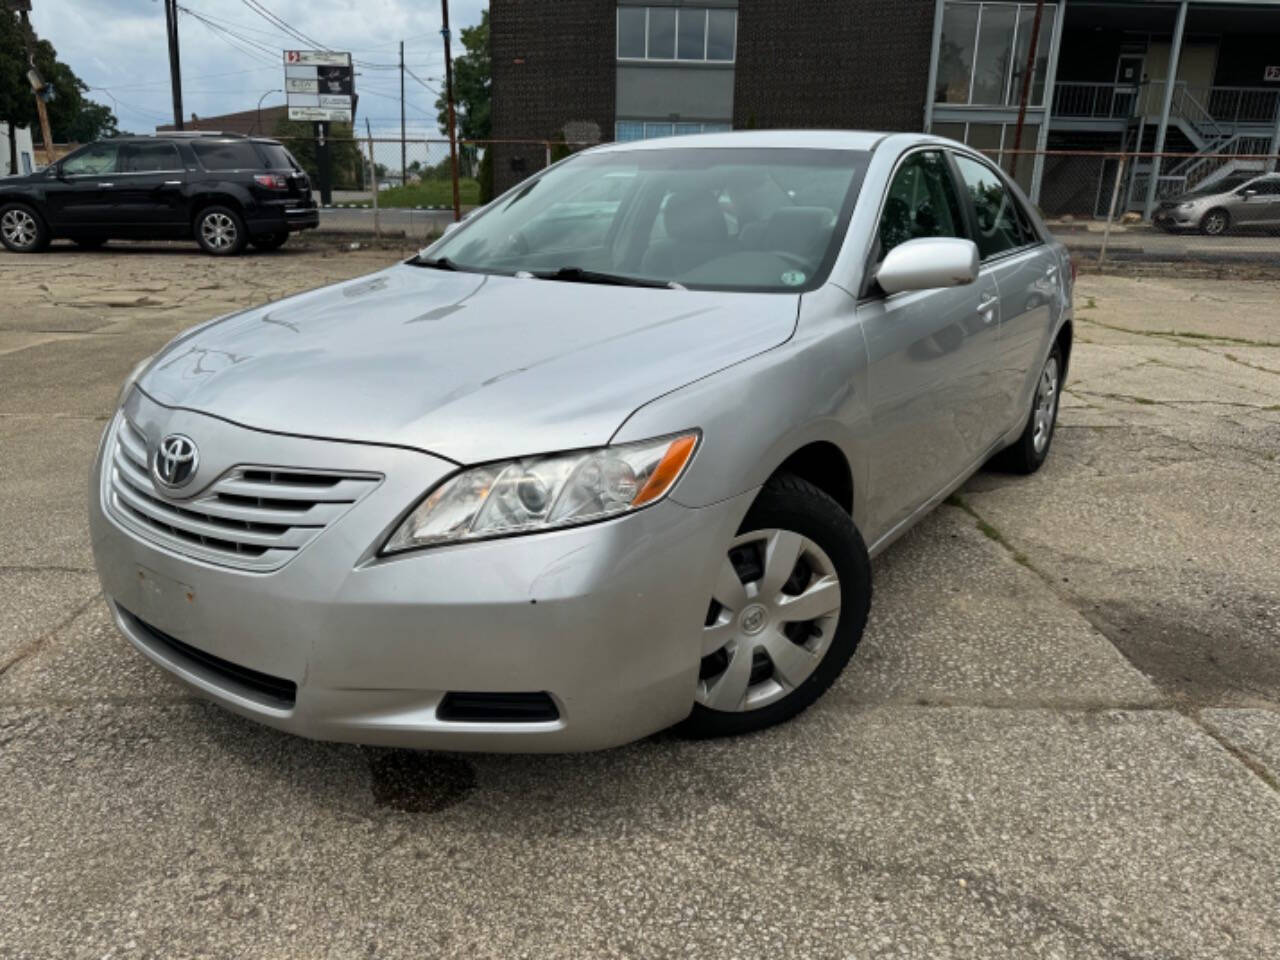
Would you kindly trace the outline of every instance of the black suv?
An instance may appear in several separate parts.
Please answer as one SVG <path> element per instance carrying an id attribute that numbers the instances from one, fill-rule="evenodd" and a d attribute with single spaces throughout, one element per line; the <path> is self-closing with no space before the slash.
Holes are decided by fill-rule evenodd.
<path id="1" fill-rule="evenodd" d="M 68 238 L 85 247 L 98 247 L 110 239 L 171 239 L 192 237 L 211 255 L 235 255 L 249 243 L 261 249 L 278 249 L 293 231 L 318 227 L 319 215 L 307 176 L 290 152 L 278 141 L 231 134 L 203 132 L 113 138 L 89 144 L 35 174 L 0 179 L 0 241 L 12 252 L 42 251 L 53 238 Z"/>

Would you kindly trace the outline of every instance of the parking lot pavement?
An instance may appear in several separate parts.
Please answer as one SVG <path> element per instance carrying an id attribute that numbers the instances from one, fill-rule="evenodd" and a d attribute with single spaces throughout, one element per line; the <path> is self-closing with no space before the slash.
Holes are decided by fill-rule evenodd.
<path id="1" fill-rule="evenodd" d="M 1280 329 L 1280 283 L 1081 277 L 1076 348 L 1052 458 L 1032 479 L 984 471 L 876 562 L 876 596 L 864 645 L 828 696 L 792 724 L 746 739 L 690 743 L 668 734 L 599 755 L 522 757 L 414 753 L 309 742 L 264 729 L 200 701 L 165 680 L 114 634 L 90 567 L 83 508 L 89 460 L 128 367 L 181 328 L 221 312 L 378 268 L 398 252 L 308 245 L 224 262 L 165 245 L 0 258 L 0 835 L 0 957 L 833 957 L 1257 958 L 1280 955 Z"/>

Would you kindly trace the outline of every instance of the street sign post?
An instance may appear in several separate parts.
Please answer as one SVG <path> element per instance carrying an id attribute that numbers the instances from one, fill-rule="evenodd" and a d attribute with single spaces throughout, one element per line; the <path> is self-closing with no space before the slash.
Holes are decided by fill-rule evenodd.
<path id="1" fill-rule="evenodd" d="M 352 123 L 355 104 L 354 73 L 350 54 L 329 51 L 285 50 L 284 55 L 284 87 L 287 99 L 288 119 L 300 121 Z"/>

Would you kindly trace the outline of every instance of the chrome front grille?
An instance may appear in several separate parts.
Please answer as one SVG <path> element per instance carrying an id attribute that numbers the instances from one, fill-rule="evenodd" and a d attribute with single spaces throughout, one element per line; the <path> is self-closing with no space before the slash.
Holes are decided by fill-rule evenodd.
<path id="1" fill-rule="evenodd" d="M 380 475 L 277 468 L 265 466 L 236 466 L 226 471 L 193 500 L 175 501 L 159 493 L 151 480 L 147 440 L 123 415 L 117 425 L 106 467 L 108 478 L 104 491 L 111 514 L 136 533 L 180 553 L 229 566 L 258 571 L 277 570 L 381 482 Z"/>

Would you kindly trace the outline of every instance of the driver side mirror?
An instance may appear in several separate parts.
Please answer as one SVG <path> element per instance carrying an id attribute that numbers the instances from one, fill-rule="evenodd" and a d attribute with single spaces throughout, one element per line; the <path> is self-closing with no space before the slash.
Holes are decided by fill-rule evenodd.
<path id="1" fill-rule="evenodd" d="M 1250 199 L 1258 195 L 1258 190 L 1250 188 L 1245 190 L 1241 191 L 1241 196 L 1246 199 Z"/>
<path id="2" fill-rule="evenodd" d="M 891 249 L 876 272 L 875 278 L 880 287 L 888 294 L 914 290 L 926 290 L 967 285 L 977 280 L 980 268 L 978 247 L 971 240 L 942 237 L 927 237 L 907 241 Z"/>

